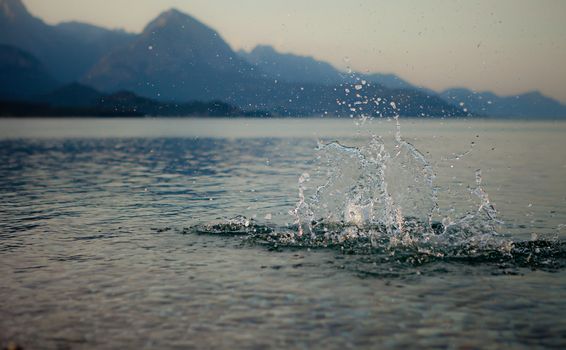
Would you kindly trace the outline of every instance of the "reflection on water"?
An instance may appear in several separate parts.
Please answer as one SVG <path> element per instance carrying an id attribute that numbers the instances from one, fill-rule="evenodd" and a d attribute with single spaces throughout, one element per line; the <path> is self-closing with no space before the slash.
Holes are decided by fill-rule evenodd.
<path id="1" fill-rule="evenodd" d="M 449 346 L 558 346 L 564 343 L 564 271 L 496 259 L 488 263 L 447 260 L 426 264 L 397 265 L 391 257 L 395 250 L 382 250 L 378 254 L 351 250 L 290 247 L 251 241 L 244 236 L 202 235 L 189 233 L 185 228 L 241 215 L 264 226 L 290 229 L 295 219 L 289 213 L 297 204 L 297 181 L 300 175 L 313 170 L 318 137 L 327 143 L 337 139 L 347 145 L 360 146 L 367 141 L 351 130 L 349 122 L 312 120 L 304 121 L 184 121 L 137 121 L 137 132 L 117 120 L 112 138 L 100 138 L 97 133 L 113 121 L 73 121 L 73 130 L 67 132 L 63 121 L 43 121 L 51 133 L 45 138 L 26 138 L 31 131 L 15 121 L 0 121 L 12 133 L 0 141 L 0 296 L 0 342 L 15 340 L 28 348 L 251 347 L 315 347 L 319 348 Z M 482 186 L 505 222 L 500 229 L 505 238 L 516 242 L 530 240 L 535 233 L 539 242 L 557 235 L 562 241 L 566 222 L 566 170 L 564 124 L 437 122 L 405 122 L 403 133 L 435 167 L 439 206 L 454 218 L 478 207 L 478 197 L 469 190 L 476 188 L 476 170 L 482 168 Z M 389 121 L 373 125 L 384 138 L 394 136 Z M 149 130 L 160 124 L 165 136 L 150 138 L 138 130 Z M 550 257 L 563 262 L 563 248 Z M 545 251 L 543 245 L 526 248 Z M 264 133 L 272 137 L 257 138 Z"/>

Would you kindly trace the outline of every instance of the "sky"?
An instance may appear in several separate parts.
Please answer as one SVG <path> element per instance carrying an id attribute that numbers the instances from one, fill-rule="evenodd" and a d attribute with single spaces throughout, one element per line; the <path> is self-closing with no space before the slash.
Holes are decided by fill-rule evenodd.
<path id="1" fill-rule="evenodd" d="M 330 0 L 136 0 L 134 6 L 130 0 L 23 0 L 31 13 L 51 24 L 73 20 L 86 22 L 110 28 L 121 28 L 133 32 L 140 32 L 147 23 L 163 11 L 174 7 L 195 17 L 216 30 L 235 49 L 251 49 L 258 44 L 272 45 L 279 51 L 311 56 L 329 62 L 339 69 L 346 70 L 348 66 L 360 72 L 394 73 L 412 83 L 439 91 L 448 88 L 461 86 L 480 91 L 490 90 L 502 95 L 510 95 L 536 90 L 566 103 L 566 0 L 360 0 L 356 1 Z"/>

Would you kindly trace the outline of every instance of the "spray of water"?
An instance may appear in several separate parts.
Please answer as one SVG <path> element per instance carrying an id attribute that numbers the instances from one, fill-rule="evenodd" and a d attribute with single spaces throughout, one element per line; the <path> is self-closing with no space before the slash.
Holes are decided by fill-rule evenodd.
<path id="1" fill-rule="evenodd" d="M 438 202 L 438 190 L 435 184 L 435 172 L 428 160 L 415 146 L 403 138 L 397 104 L 384 98 L 369 97 L 362 94 L 365 82 L 357 82 L 345 88 L 346 95 L 354 91 L 359 100 L 355 101 L 351 112 L 360 113 L 357 123 L 360 127 L 372 119 L 362 112 L 363 104 L 369 102 L 388 103 L 394 114 L 395 129 L 393 143 L 389 148 L 380 136 L 369 133 L 367 143 L 360 147 L 348 146 L 336 141 L 325 143 L 320 142 L 317 149 L 316 164 L 311 174 L 303 174 L 299 179 L 299 201 L 292 212 L 297 238 L 302 238 L 306 232 L 312 240 L 322 234 L 325 240 L 334 242 L 368 237 L 376 245 L 380 245 L 385 238 L 390 246 L 424 246 L 460 243 L 493 244 L 500 224 L 496 210 L 482 186 L 481 170 L 476 172 L 476 186 L 469 191 L 479 199 L 478 210 L 458 218 L 441 217 Z M 330 229 L 343 226 L 342 230 Z"/>
<path id="2" fill-rule="evenodd" d="M 354 84 L 343 87 L 346 95 L 354 94 L 356 99 L 336 102 L 348 105 L 359 129 L 358 135 L 368 140 L 360 146 L 346 145 L 339 141 L 319 142 L 313 167 L 298 178 L 298 203 L 289 211 L 294 221 L 284 227 L 261 224 L 241 217 L 199 225 L 186 229 L 187 233 L 245 236 L 247 241 L 269 245 L 272 250 L 283 246 L 307 248 L 320 247 L 333 247 L 362 257 L 355 262 L 357 271 L 362 264 L 369 266 L 366 273 L 388 276 L 393 268 L 420 265 L 436 261 L 476 262 L 493 263 L 505 266 L 524 266 L 532 268 L 560 268 L 566 265 L 566 245 L 560 242 L 534 239 L 528 242 L 515 242 L 498 233 L 502 223 L 495 207 L 484 188 L 481 169 L 476 171 L 476 183 L 468 189 L 473 198 L 477 198 L 477 207 L 461 215 L 439 207 L 438 195 L 451 195 L 451 191 L 442 191 L 437 188 L 434 169 L 425 156 L 412 144 L 403 138 L 397 103 L 384 97 L 370 97 L 363 94 L 366 82 L 352 76 Z M 370 133 L 364 136 L 360 129 L 374 118 L 363 111 L 369 102 L 389 107 L 388 113 L 394 115 L 395 130 L 393 140 L 384 140 L 381 136 Z"/>

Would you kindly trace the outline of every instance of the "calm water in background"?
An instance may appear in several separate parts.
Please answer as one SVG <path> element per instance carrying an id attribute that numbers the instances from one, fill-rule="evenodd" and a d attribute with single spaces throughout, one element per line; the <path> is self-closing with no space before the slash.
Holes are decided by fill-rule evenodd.
<path id="1" fill-rule="evenodd" d="M 298 175 L 311 170 L 318 139 L 358 146 L 367 142 L 367 130 L 391 139 L 395 130 L 391 121 L 380 120 L 357 128 L 351 120 L 214 120 L 210 119 L 76 120 L 30 120 L 0 119 L 0 342 L 14 340 L 30 348 L 235 348 L 264 347 L 321 348 L 434 346 L 451 348 L 565 347 L 566 271 L 517 268 L 507 271 L 479 264 L 454 264 L 435 269 L 410 268 L 400 277 L 368 277 L 359 273 L 357 259 L 330 249 L 273 251 L 242 242 L 239 238 L 182 234 L 183 227 L 238 215 L 281 226 L 294 221 L 289 212 L 298 201 Z M 436 172 L 440 207 L 454 215 L 473 206 L 467 187 L 474 185 L 476 169 L 482 169 L 484 186 L 504 223 L 500 230 L 518 242 L 535 236 L 566 238 L 566 123 L 402 120 L 402 134 L 430 160 Z"/>

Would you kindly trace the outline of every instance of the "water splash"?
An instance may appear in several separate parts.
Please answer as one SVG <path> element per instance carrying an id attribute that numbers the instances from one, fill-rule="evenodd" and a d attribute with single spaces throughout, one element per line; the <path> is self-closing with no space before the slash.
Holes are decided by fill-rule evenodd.
<path id="1" fill-rule="evenodd" d="M 502 223 L 498 218 L 497 210 L 482 186 L 481 170 L 476 171 L 476 186 L 469 189 L 471 194 L 480 201 L 476 210 L 451 217 L 442 215 L 438 203 L 438 189 L 435 185 L 436 174 L 428 159 L 412 144 L 403 138 L 397 103 L 386 98 L 366 96 L 363 91 L 367 82 L 353 76 L 352 84 L 344 86 L 345 96 L 355 94 L 355 100 L 337 101 L 339 105 L 346 104 L 357 116 L 356 125 L 360 127 L 373 119 L 363 114 L 364 106 L 369 103 L 387 104 L 394 117 L 395 128 L 392 146 L 376 134 L 369 134 L 367 143 L 358 147 L 345 145 L 338 141 L 319 143 L 314 169 L 299 179 L 299 201 L 291 213 L 294 218 L 294 231 L 290 236 L 304 242 L 306 233 L 311 241 L 326 244 L 367 239 L 375 247 L 387 242 L 388 247 L 397 248 L 414 247 L 421 251 L 434 252 L 445 252 L 447 247 L 470 246 L 508 251 L 511 243 L 496 232 Z"/>
<path id="2" fill-rule="evenodd" d="M 294 221 L 284 226 L 266 225 L 241 217 L 186 228 L 182 233 L 211 234 L 225 236 L 242 236 L 244 242 L 269 246 L 269 250 L 317 248 L 337 249 L 345 255 L 358 257 L 351 260 L 352 269 L 364 276 L 405 276 L 418 267 L 418 273 L 435 273 L 437 264 L 487 264 L 498 268 L 495 272 L 508 273 L 520 268 L 555 270 L 566 266 L 566 244 L 556 239 L 552 240 L 535 237 L 530 241 L 515 242 L 498 232 L 501 223 L 496 208 L 483 187 L 482 171 L 478 169 L 475 174 L 475 184 L 467 189 L 477 202 L 476 208 L 460 215 L 444 216 L 438 202 L 439 190 L 435 184 L 436 175 L 431 164 L 417 148 L 403 138 L 398 115 L 395 119 L 395 132 L 392 142 L 385 142 L 380 136 L 370 134 L 366 143 L 360 146 L 345 145 L 338 141 L 319 142 L 313 167 L 298 178 L 298 202 L 290 212 Z M 451 193 L 445 190 L 442 195 Z"/>
<path id="3" fill-rule="evenodd" d="M 314 226 L 324 223 L 336 223 L 350 225 L 360 229 L 366 227 L 382 227 L 384 233 L 397 240 L 408 244 L 412 239 L 407 233 L 418 227 L 421 235 L 435 234 L 433 218 L 438 211 L 437 190 L 434 185 L 435 173 L 425 156 L 414 146 L 402 138 L 398 113 L 395 118 L 396 129 L 393 147 L 388 148 L 381 137 L 371 134 L 367 143 L 361 147 L 347 146 L 337 141 L 326 143 L 319 142 L 313 176 L 308 178 L 308 185 L 301 176 L 299 190 L 299 201 L 292 213 L 299 237 L 307 231 L 312 238 L 316 230 Z M 352 229 L 344 234 L 352 236 Z M 396 110 L 396 105 L 392 102 L 391 107 Z M 376 235 L 374 230 L 370 235 Z"/>
<path id="4" fill-rule="evenodd" d="M 319 222 L 312 226 L 312 235 L 297 236 L 297 225 L 283 226 L 284 227 L 262 224 L 242 216 L 194 226 L 182 229 L 180 233 L 185 234 L 214 235 L 222 237 L 239 238 L 243 244 L 249 244 L 265 246 L 270 250 L 323 248 L 338 251 L 342 256 L 343 262 L 362 277 L 403 277 L 413 275 L 447 273 L 453 264 L 480 265 L 495 267 L 486 271 L 491 274 L 521 273 L 520 268 L 539 269 L 552 272 L 566 267 L 566 242 L 535 238 L 531 241 L 513 242 L 506 240 L 493 245 L 493 241 L 483 241 L 483 245 L 473 240 L 462 240 L 450 243 L 444 239 L 446 235 L 445 227 L 439 223 L 434 223 L 433 229 L 436 234 L 435 239 L 416 239 L 409 244 L 402 242 L 398 236 L 386 234 L 383 226 L 375 225 L 360 226 L 345 223 Z M 416 221 L 407 220 L 404 232 L 415 238 L 423 231 Z"/>
<path id="5" fill-rule="evenodd" d="M 269 245 L 273 250 L 282 247 L 307 248 L 337 248 L 345 253 L 363 256 L 362 260 L 370 262 L 380 274 L 386 269 L 393 269 L 392 262 L 411 266 L 440 261 L 483 262 L 534 267 L 564 267 L 566 259 L 565 244 L 557 240 L 533 240 L 526 242 L 516 242 L 498 233 L 501 223 L 497 210 L 483 187 L 482 171 L 477 169 L 475 185 L 467 188 L 477 203 L 475 208 L 463 213 L 455 213 L 455 209 L 444 210 L 439 207 L 439 195 L 454 195 L 449 191 L 441 191 L 435 183 L 436 174 L 428 159 L 412 144 L 403 138 L 398 107 L 396 103 L 384 97 L 364 96 L 365 81 L 356 78 L 353 83 L 344 85 L 345 96 L 353 95 L 354 99 L 336 102 L 350 108 L 353 117 L 357 114 L 356 125 L 361 127 L 374 119 L 364 112 L 364 106 L 370 103 L 387 105 L 393 115 L 394 131 L 392 140 L 385 140 L 380 136 L 369 133 L 363 145 L 347 145 L 340 141 L 324 142 L 319 141 L 313 167 L 298 178 L 298 202 L 290 211 L 293 221 L 284 227 L 264 225 L 240 217 L 226 221 L 196 226 L 188 229 L 187 233 L 241 235 L 249 242 Z M 473 141 L 469 152 L 459 155 L 458 159 L 471 152 L 474 145 Z M 360 128 L 357 135 L 363 136 Z"/>
<path id="6" fill-rule="evenodd" d="M 310 178 L 310 174 L 304 172 L 299 178 L 298 182 L 299 190 L 299 200 L 294 210 L 290 212 L 295 218 L 295 224 L 298 228 L 297 236 L 302 237 L 304 233 L 303 226 L 301 222 L 301 217 L 312 218 L 313 214 L 310 209 L 306 202 L 304 193 L 306 188 L 306 184 Z"/>

